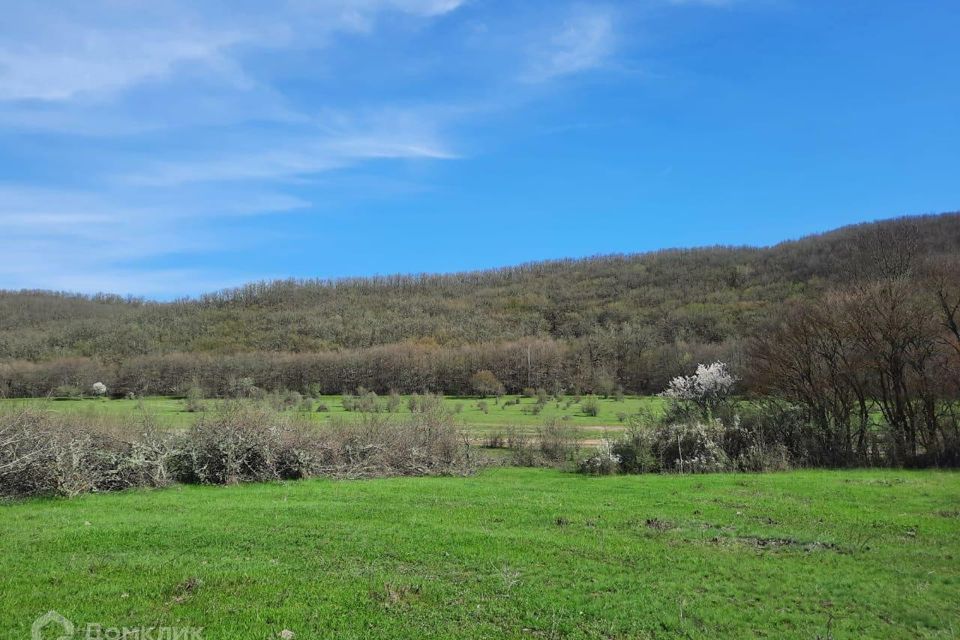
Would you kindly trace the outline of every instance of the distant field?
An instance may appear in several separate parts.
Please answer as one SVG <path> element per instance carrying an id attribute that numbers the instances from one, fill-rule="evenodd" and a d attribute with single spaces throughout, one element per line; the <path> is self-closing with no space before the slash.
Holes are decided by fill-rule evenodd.
<path id="1" fill-rule="evenodd" d="M 285 628 L 300 638 L 753 638 L 954 638 L 960 626 L 960 474 L 939 472 L 811 471 L 761 475 L 586 477 L 549 470 L 493 469 L 474 477 L 301 482 L 224 487 L 182 487 L 0 505 L 0 626 L 10 638 L 29 637 L 32 621 L 52 608 L 79 624 L 93 622 L 107 626 L 202 626 L 204 639 L 277 638 Z"/>
<path id="2" fill-rule="evenodd" d="M 573 397 L 566 397 L 561 402 L 549 401 L 538 415 L 531 413 L 537 399 L 520 397 L 520 404 L 506 404 L 519 396 L 505 396 L 497 403 L 492 397 L 482 401 L 487 405 L 487 412 L 482 411 L 479 398 L 447 396 L 443 402 L 463 425 L 481 434 L 512 426 L 528 432 L 550 420 L 559 419 L 580 429 L 586 435 L 602 433 L 603 429 L 616 430 L 624 428 L 623 417 L 645 410 L 657 412 L 662 411 L 663 399 L 653 396 L 628 396 L 621 400 L 598 398 L 599 412 L 597 416 L 586 415 Z M 30 405 L 53 411 L 117 417 L 134 417 L 143 411 L 156 417 L 161 424 L 173 427 L 184 427 L 193 423 L 199 414 L 186 411 L 184 400 L 164 397 L 149 397 L 142 400 L 87 399 L 83 400 L 12 399 L 0 400 L 0 408 Z M 354 419 L 359 414 L 344 410 L 342 396 L 326 396 L 313 401 L 314 409 L 321 404 L 327 405 L 328 411 L 296 412 L 321 424 L 329 423 L 333 418 Z M 409 415 L 407 404 L 408 396 L 403 396 L 397 415 Z M 215 408 L 217 401 L 210 400 L 205 403 L 211 408 Z"/>

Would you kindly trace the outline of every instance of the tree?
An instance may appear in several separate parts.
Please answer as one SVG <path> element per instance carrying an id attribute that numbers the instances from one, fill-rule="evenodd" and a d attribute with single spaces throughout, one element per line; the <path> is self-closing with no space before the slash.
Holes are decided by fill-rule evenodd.
<path id="1" fill-rule="evenodd" d="M 470 383 L 473 390 L 481 397 L 486 397 L 490 395 L 499 397 L 505 392 L 504 386 L 490 370 L 479 370 L 471 376 Z"/>
<path id="2" fill-rule="evenodd" d="M 708 365 L 699 364 L 694 374 L 689 376 L 678 376 L 672 379 L 667 389 L 659 395 L 675 400 L 690 402 L 699 408 L 705 417 L 709 417 L 729 397 L 738 378 L 731 374 L 728 367 L 725 363 L 718 361 Z"/>

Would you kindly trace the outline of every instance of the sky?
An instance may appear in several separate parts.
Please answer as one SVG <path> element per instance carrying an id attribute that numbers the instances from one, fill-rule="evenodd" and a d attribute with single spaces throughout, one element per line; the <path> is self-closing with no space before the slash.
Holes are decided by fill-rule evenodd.
<path id="1" fill-rule="evenodd" d="M 462 271 L 557 258 L 717 244 L 765 245 L 863 220 L 960 210 L 960 4 L 954 0 L 905 2 L 874 0 L 636 0 L 617 2 L 454 0 L 173 0 L 141 2 L 130 0 L 0 0 L 0 287 L 119 293 L 166 300 L 265 279 Z"/>

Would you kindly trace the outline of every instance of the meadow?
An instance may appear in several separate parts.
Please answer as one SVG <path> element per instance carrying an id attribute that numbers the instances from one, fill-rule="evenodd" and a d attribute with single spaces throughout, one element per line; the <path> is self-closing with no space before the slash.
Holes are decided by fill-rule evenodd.
<path id="1" fill-rule="evenodd" d="M 496 468 L 462 478 L 402 478 L 355 481 L 314 480 L 219 487 L 188 486 L 83 496 L 73 500 L 37 499 L 0 506 L 0 627 L 12 638 L 29 637 L 32 620 L 52 608 L 80 625 L 203 627 L 203 638 L 524 638 L 954 638 L 960 626 L 960 475 L 934 471 L 798 471 L 789 473 L 588 477 L 545 469 Z"/>
<path id="2" fill-rule="evenodd" d="M 642 411 L 661 413 L 664 406 L 664 399 L 654 396 L 626 396 L 621 399 L 596 397 L 598 411 L 596 416 L 586 414 L 582 407 L 583 399 L 565 395 L 559 401 L 552 398 L 535 413 L 538 399 L 509 394 L 498 399 L 455 396 L 443 396 L 443 405 L 458 423 L 479 436 L 513 427 L 522 432 L 530 433 L 547 422 L 556 420 L 578 429 L 584 438 L 596 438 L 606 431 L 614 432 L 622 430 L 630 416 Z M 145 413 L 156 419 L 158 424 L 173 428 L 184 428 L 195 422 L 202 413 L 188 411 L 186 400 L 179 398 L 154 396 L 135 400 L 98 398 L 76 399 L 0 399 L 0 410 L 29 406 L 60 413 L 120 420 L 132 420 Z M 353 420 L 359 417 L 359 412 L 345 410 L 343 395 L 313 398 L 310 412 L 295 408 L 288 409 L 321 425 L 336 420 Z M 410 415 L 408 404 L 410 396 L 401 396 L 396 416 Z M 215 410 L 218 401 L 206 399 L 203 406 Z M 378 400 L 382 405 L 387 399 L 382 397 Z M 326 411 L 316 411 L 322 405 Z"/>

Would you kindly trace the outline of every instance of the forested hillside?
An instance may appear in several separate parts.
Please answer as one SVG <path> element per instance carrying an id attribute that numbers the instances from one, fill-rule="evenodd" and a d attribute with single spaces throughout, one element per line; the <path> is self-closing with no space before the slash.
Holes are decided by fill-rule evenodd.
<path id="1" fill-rule="evenodd" d="M 34 291 L 0 292 L 0 364 L 0 392 L 17 394 L 46 392 L 64 383 L 82 386 L 100 377 L 139 391 L 169 391 L 194 379 L 220 378 L 212 392 L 223 392 L 231 378 L 252 377 L 266 386 L 319 384 L 334 393 L 360 383 L 377 388 L 463 390 L 472 370 L 485 368 L 497 371 L 508 387 L 559 385 L 593 390 L 618 385 L 637 391 L 649 391 L 697 361 L 720 356 L 737 363 L 741 339 L 780 311 L 785 301 L 813 295 L 853 281 L 904 250 L 925 259 L 960 255 L 960 213 L 892 220 L 855 226 L 766 248 L 717 247 L 543 262 L 473 273 L 257 283 L 188 300 L 163 303 L 105 295 L 90 296 Z"/>

